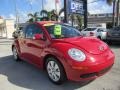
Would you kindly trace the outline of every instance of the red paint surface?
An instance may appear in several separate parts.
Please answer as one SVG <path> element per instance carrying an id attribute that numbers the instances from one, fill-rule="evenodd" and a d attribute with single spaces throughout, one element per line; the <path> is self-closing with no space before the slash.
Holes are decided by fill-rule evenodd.
<path id="1" fill-rule="evenodd" d="M 68 79 L 71 80 L 75 81 L 86 80 L 95 79 L 95 78 L 100 76 L 104 74 L 103 72 L 103 74 L 88 78 L 80 78 L 81 75 L 91 73 L 98 73 L 102 70 L 109 67 L 110 66 L 114 64 L 114 59 L 115 57 L 113 53 L 107 45 L 103 42 L 97 39 L 88 37 L 78 37 L 62 39 L 54 39 L 56 40 L 51 39 L 47 31 L 44 26 L 44 24 L 51 23 L 56 23 L 54 22 L 47 22 L 43 21 L 45 22 L 36 22 L 35 24 L 39 25 L 43 30 L 45 34 L 46 40 L 47 41 L 41 40 L 37 40 L 21 38 L 16 39 L 13 45 L 16 46 L 17 49 L 19 53 L 19 56 L 23 59 L 37 66 L 38 67 L 43 68 L 43 64 L 45 60 L 43 59 L 48 55 L 52 55 L 54 56 L 60 61 L 64 68 Z M 86 60 L 82 62 L 79 62 L 74 60 L 69 57 L 68 53 L 68 49 L 70 49 L 71 48 L 75 48 L 79 49 L 84 52 L 86 56 Z M 99 50 L 99 46 L 105 47 L 104 48 L 104 50 Z M 38 38 L 40 38 L 39 34 L 37 37 Z"/>

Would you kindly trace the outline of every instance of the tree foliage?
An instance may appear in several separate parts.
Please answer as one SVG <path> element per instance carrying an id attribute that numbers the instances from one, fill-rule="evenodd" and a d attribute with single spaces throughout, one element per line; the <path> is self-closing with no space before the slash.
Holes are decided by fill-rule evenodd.
<path id="1" fill-rule="evenodd" d="M 30 22 L 31 23 L 38 20 L 39 16 L 38 18 L 38 12 L 33 13 L 35 14 L 29 13 L 28 16 L 29 17 L 31 18 L 26 22 Z"/>
<path id="2" fill-rule="evenodd" d="M 28 22 L 34 22 L 34 21 L 37 21 L 38 19 L 39 18 L 41 21 L 49 21 L 49 20 L 52 20 L 52 21 L 57 21 L 59 16 L 54 9 L 50 11 L 47 11 L 47 10 L 41 10 L 40 13 L 36 12 L 33 14 L 30 13 L 30 14 L 28 14 L 29 17 L 32 17 L 28 20 Z M 40 17 L 38 17 L 38 14 L 41 14 L 39 15 Z M 41 17 L 41 18 L 40 18 Z"/>

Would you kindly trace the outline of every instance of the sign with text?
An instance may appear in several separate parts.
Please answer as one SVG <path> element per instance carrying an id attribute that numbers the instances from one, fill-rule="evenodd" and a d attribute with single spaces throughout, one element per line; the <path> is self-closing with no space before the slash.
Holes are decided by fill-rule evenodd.
<path id="1" fill-rule="evenodd" d="M 69 3 L 68 8 L 69 8 L 68 13 L 70 14 L 71 13 L 84 14 L 83 3 L 83 1 L 79 0 L 69 0 L 68 5 Z"/>

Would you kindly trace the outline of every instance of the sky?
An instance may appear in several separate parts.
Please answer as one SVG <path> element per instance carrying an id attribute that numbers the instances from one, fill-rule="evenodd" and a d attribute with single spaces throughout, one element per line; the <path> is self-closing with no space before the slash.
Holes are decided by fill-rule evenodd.
<path id="1" fill-rule="evenodd" d="M 36 12 L 40 12 L 41 8 L 42 10 L 42 4 L 41 6 L 42 0 L 0 0 L 1 1 L 0 4 L 0 16 L 3 16 L 1 17 L 6 18 L 15 19 L 16 12 L 15 11 L 15 3 L 16 1 L 16 5 L 19 17 L 21 22 L 24 21 L 26 21 L 28 18 L 27 14 L 32 12 L 32 13 Z M 88 12 L 92 14 L 101 13 L 112 13 L 112 6 L 106 4 L 106 0 L 98 0 L 98 2 L 94 2 L 94 3 L 92 2 L 97 0 L 88 0 Z M 44 2 L 44 8 L 47 10 L 51 10 L 55 8 L 55 0 L 43 0 Z M 59 9 L 63 7 L 63 0 L 58 0 L 60 1 L 59 5 Z"/>

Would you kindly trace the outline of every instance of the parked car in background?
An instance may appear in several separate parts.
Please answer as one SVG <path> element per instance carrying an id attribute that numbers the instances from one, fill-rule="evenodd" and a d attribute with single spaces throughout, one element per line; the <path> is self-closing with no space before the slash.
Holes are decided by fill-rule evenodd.
<path id="1" fill-rule="evenodd" d="M 113 29 L 108 30 L 107 35 L 107 39 L 106 37 L 107 42 L 111 43 L 113 41 L 120 41 L 120 26 L 116 26 L 118 27 L 114 27 Z"/>
<path id="2" fill-rule="evenodd" d="M 21 30 L 17 30 L 13 32 L 12 37 L 16 39 L 16 37 L 17 39 L 20 34 Z"/>
<path id="3" fill-rule="evenodd" d="M 12 33 L 12 37 L 16 39 L 17 38 L 19 37 L 23 29 L 23 27 L 21 27 Z"/>
<path id="4" fill-rule="evenodd" d="M 99 27 L 95 28 L 97 27 L 93 28 L 92 27 L 84 29 L 81 31 L 81 32 L 83 36 L 90 36 L 98 38 L 102 40 L 106 40 L 107 30 L 108 29 L 102 28 L 97 28 Z"/>
<path id="5" fill-rule="evenodd" d="M 70 26 L 63 23 L 54 22 L 50 21 L 41 21 L 43 22 L 38 22 L 30 23 L 22 32 L 23 35 L 14 40 L 14 42 L 12 46 L 13 55 L 15 60 L 17 61 L 22 59 L 36 66 L 45 70 L 46 70 L 48 76 L 51 81 L 56 84 L 61 84 L 66 80 L 78 81 L 85 80 L 93 80 L 102 75 L 103 75 L 110 70 L 114 63 L 114 58 L 115 58 L 114 54 L 108 46 L 107 44 L 96 38 L 88 37 L 83 37 L 80 32 L 76 29 Z"/>

